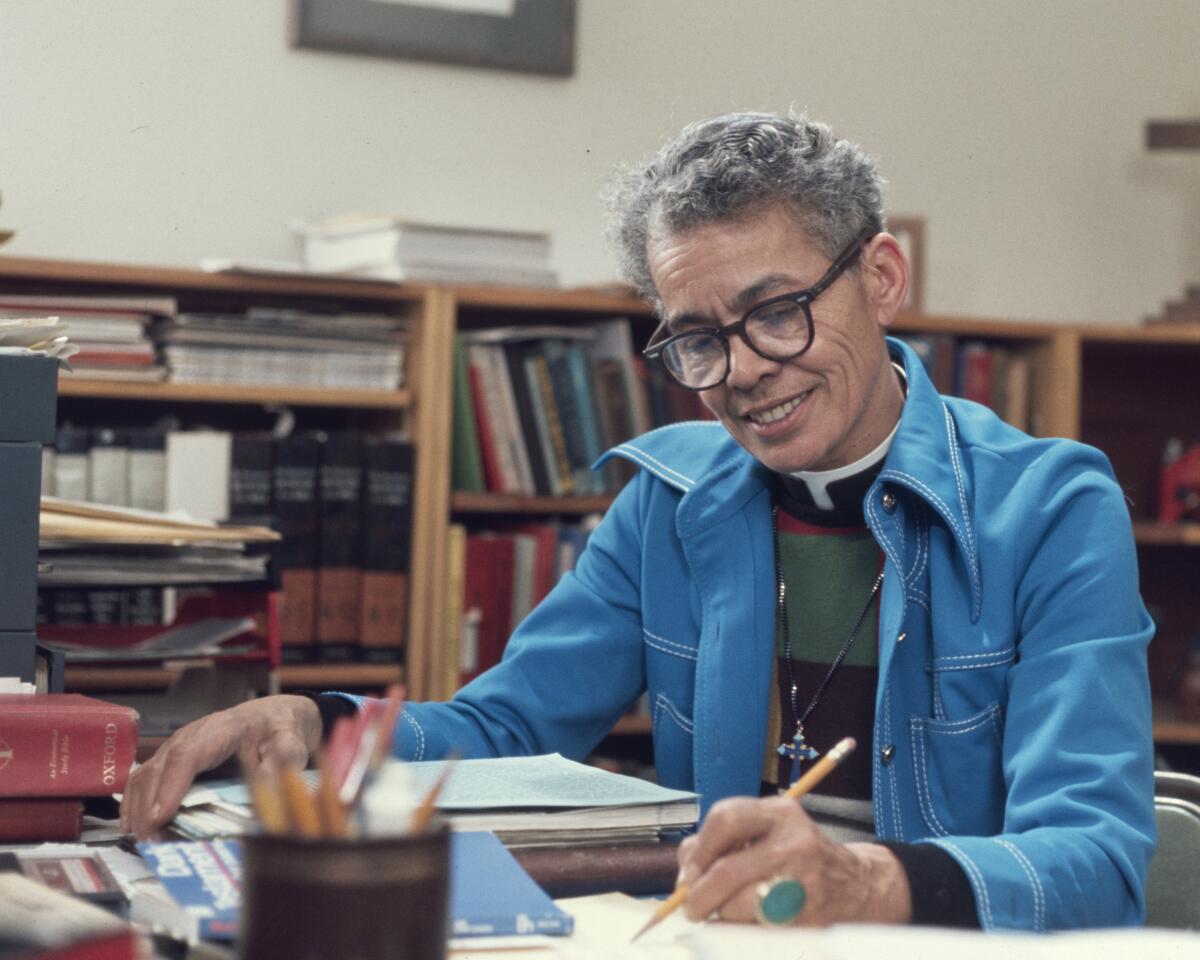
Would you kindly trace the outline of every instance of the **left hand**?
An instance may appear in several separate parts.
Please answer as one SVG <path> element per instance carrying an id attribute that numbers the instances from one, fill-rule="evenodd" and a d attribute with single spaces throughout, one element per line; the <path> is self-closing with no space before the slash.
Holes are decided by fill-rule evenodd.
<path id="1" fill-rule="evenodd" d="M 690 920 L 701 920 L 716 912 L 722 920 L 753 921 L 757 885 L 783 874 L 803 883 L 808 898 L 795 923 L 805 926 L 823 926 L 838 922 L 907 923 L 911 918 L 911 896 L 906 873 L 895 856 L 884 847 L 872 843 L 836 844 L 813 823 L 798 801 L 781 796 L 765 798 L 729 798 L 714 805 L 698 833 L 681 843 L 679 882 L 691 885 L 684 909 Z"/>

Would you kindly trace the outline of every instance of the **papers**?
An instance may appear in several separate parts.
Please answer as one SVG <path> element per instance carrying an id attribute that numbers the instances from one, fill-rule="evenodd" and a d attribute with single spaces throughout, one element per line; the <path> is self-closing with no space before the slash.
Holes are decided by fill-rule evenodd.
<path id="1" fill-rule="evenodd" d="M 264 527 L 227 525 L 219 527 L 213 524 L 193 521 L 173 515 L 129 508 L 104 506 L 85 502 L 60 500 L 52 497 L 41 497 L 40 540 L 42 546 L 63 543 L 165 544 L 228 543 L 268 542 L 280 539 L 279 534 Z"/>
<path id="2" fill-rule="evenodd" d="M 1200 955 L 1200 934 L 1170 931 L 1126 928 L 1107 930 L 1042 934 L 963 931 L 925 927 L 905 927 L 874 925 L 842 925 L 819 931 L 765 929 L 757 925 L 713 923 L 693 930 L 683 938 L 699 960 L 744 960 L 748 955 L 758 960 L 794 960 L 801 955 L 807 960 L 872 960 L 881 956 L 894 960 L 1007 960 L 1094 960 L 1098 957 L 1135 956 L 1142 960 L 1175 960 Z"/>
<path id="3" fill-rule="evenodd" d="M 698 818 L 698 797 L 694 793 L 665 788 L 636 778 L 619 775 L 554 755 L 528 757 L 458 760 L 438 800 L 438 810 L 456 831 L 494 831 L 508 847 L 654 842 L 664 833 L 690 828 Z M 172 825 L 191 836 L 243 833 L 249 823 L 249 791 L 239 780 L 210 781 L 189 790 Z M 424 796 L 434 784 L 447 761 L 404 763 L 413 796 Z"/>

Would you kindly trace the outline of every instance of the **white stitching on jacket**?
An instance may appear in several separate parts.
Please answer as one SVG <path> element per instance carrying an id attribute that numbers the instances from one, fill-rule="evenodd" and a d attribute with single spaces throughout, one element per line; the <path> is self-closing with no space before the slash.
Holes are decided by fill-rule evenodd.
<path id="1" fill-rule="evenodd" d="M 695 485 L 695 481 L 663 463 L 644 451 L 628 443 L 624 443 L 615 448 L 630 454 L 636 458 L 644 458 L 647 466 L 652 465 L 662 471 L 678 478 L 690 487 Z"/>
<path id="2" fill-rule="evenodd" d="M 665 693 L 659 692 L 656 698 L 655 705 L 654 726 L 657 727 L 659 717 L 664 710 L 688 735 L 694 735 L 694 724 L 686 719 L 670 700 Z"/>
<path id="3" fill-rule="evenodd" d="M 418 748 L 413 760 L 418 761 L 423 759 L 425 751 L 426 741 L 423 729 L 417 721 L 406 711 L 402 711 L 401 715 L 415 730 L 418 741 Z"/>
<path id="4" fill-rule="evenodd" d="M 984 916 L 984 929 L 990 929 L 994 926 L 987 887 L 980 870 L 971 858 L 956 844 L 946 839 L 940 839 L 933 842 L 958 854 L 961 864 L 965 867 L 973 882 L 973 886 L 977 895 L 979 896 Z"/>
<path id="5" fill-rule="evenodd" d="M 1040 879 L 1024 852 L 1009 841 L 995 837 L 995 841 L 1009 851 L 1017 860 L 1025 873 L 1031 884 L 1034 903 L 1034 932 L 1044 932 L 1045 903 L 1044 892 Z"/>
<path id="6" fill-rule="evenodd" d="M 691 660 L 698 660 L 698 652 L 695 648 L 658 636 L 643 627 L 643 633 L 646 638 L 647 645 L 668 654 Z M 659 641 L 657 643 L 651 641 Z"/>
<path id="7" fill-rule="evenodd" d="M 942 825 L 934 809 L 927 776 L 927 768 L 923 740 L 918 735 L 919 725 L 913 721 L 910 725 L 910 738 L 913 751 L 914 763 L 919 798 L 922 814 L 928 826 L 935 835 L 944 837 L 949 835 L 949 831 Z"/>

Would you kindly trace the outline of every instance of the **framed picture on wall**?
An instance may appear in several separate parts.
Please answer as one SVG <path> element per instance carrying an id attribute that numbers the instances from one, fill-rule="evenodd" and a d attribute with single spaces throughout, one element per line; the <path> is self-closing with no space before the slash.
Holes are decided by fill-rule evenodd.
<path id="1" fill-rule="evenodd" d="M 289 41 L 293 47 L 347 52 L 567 76 L 573 72 L 575 0 L 290 0 Z"/>
<path id="2" fill-rule="evenodd" d="M 923 217 L 907 215 L 892 215 L 887 216 L 888 232 L 897 238 L 905 252 L 908 259 L 910 268 L 909 287 L 903 309 L 919 312 L 924 311 L 925 231 L 925 221 Z"/>

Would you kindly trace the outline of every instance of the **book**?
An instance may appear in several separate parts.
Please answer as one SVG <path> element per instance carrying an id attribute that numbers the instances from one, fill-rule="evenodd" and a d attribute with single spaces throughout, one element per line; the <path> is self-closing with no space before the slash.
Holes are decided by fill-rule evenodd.
<path id="1" fill-rule="evenodd" d="M 2 871 L 0 875 L 0 901 L 4 906 L 0 913 L 0 943 L 8 950 L 30 949 L 33 953 L 20 952 L 21 957 L 35 956 L 40 960 L 134 960 L 145 956 L 140 938 L 129 924 L 105 908 L 60 891 L 16 871 Z"/>
<path id="2" fill-rule="evenodd" d="M 317 505 L 317 479 L 320 445 L 324 436 L 316 433 L 298 433 L 276 440 L 272 486 L 277 528 L 282 538 L 275 555 L 281 581 L 280 636 L 284 661 L 304 659 L 315 643 L 315 599 L 318 522 Z"/>
<path id="3" fill-rule="evenodd" d="M 463 617 L 472 623 L 476 631 L 475 658 L 464 658 L 464 673 L 460 682 L 465 683 L 500 661 L 510 632 L 512 612 L 512 593 L 513 565 L 515 545 L 513 538 L 488 533 L 468 535 L 466 541 L 463 586 Z"/>
<path id="4" fill-rule="evenodd" d="M 573 931 L 573 919 L 550 899 L 493 833 L 480 831 L 454 832 L 451 838 L 450 905 L 452 937 L 504 936 L 537 934 L 548 935 L 570 935 Z"/>
<path id="5" fill-rule="evenodd" d="M 482 493 L 486 490 L 477 424 L 468 370 L 465 345 L 460 335 L 455 335 L 453 349 L 453 388 L 451 481 L 453 490 L 471 493 Z"/>
<path id="6" fill-rule="evenodd" d="M 198 520 L 216 522 L 227 520 L 229 516 L 229 485 L 231 454 L 231 433 L 219 430 L 168 431 L 166 438 L 165 502 L 167 511 L 181 513 Z"/>
<path id="7" fill-rule="evenodd" d="M 207 839 L 190 841 L 144 842 L 138 844 L 138 850 L 180 909 L 172 933 L 192 944 L 198 940 L 233 941 L 237 935 L 242 883 L 241 846 L 235 839 Z"/>
<path id="8" fill-rule="evenodd" d="M 82 801 L 75 797 L 46 797 L 19 798 L 12 797 L 0 799 L 0 842 L 41 842 L 78 840 L 81 831 L 83 810 Z"/>
<path id="9" fill-rule="evenodd" d="M 103 855 L 97 850 L 78 845 L 43 844 L 23 848 L 16 854 L 0 854 L 0 858 L 11 856 L 16 862 L 12 865 L 26 876 L 50 888 L 98 905 L 105 905 L 116 912 L 121 912 L 129 902 Z M 64 799 L 33 801 L 48 804 L 72 802 Z M 6 801 L 17 804 L 22 801 Z"/>
<path id="10" fill-rule="evenodd" d="M 968 341 L 959 346 L 957 358 L 957 369 L 955 393 L 963 398 L 987 405 L 991 404 L 993 397 L 993 354 L 989 347 L 982 342 Z"/>
<path id="11" fill-rule="evenodd" d="M 358 616 L 358 638 L 363 659 L 369 662 L 398 662 L 402 657 L 407 637 L 409 571 L 411 544 L 413 482 L 416 452 L 412 442 L 400 437 L 368 437 L 364 447 L 364 488 L 362 505 L 363 543 L 361 604 Z"/>
<path id="12" fill-rule="evenodd" d="M 89 491 L 87 499 L 91 502 L 121 506 L 129 505 L 129 455 L 128 440 L 125 431 L 107 427 L 93 429 L 89 455 Z"/>
<path id="13" fill-rule="evenodd" d="M 78 694 L 0 695 L 0 728 L 3 732 L 7 761 L 0 769 L 0 797 L 78 797 L 121 793 L 136 755 L 139 716 L 134 709 Z"/>
<path id="14" fill-rule="evenodd" d="M 321 447 L 317 492 L 317 505 L 319 516 L 315 611 L 316 639 L 323 659 L 331 661 L 347 661 L 353 658 L 358 638 L 363 575 L 362 570 L 363 513 L 362 508 L 363 469 L 363 441 L 360 433 L 349 431 L 335 431 L 328 435 Z"/>
<path id="15" fill-rule="evenodd" d="M 163 431 L 155 429 L 132 429 L 127 431 L 128 445 L 128 505 L 139 509 L 163 511 L 166 505 L 166 437 Z"/>

